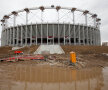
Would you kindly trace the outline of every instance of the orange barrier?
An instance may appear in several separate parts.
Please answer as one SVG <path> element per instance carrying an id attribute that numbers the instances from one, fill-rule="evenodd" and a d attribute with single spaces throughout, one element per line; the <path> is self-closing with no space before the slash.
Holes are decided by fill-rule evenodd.
<path id="1" fill-rule="evenodd" d="M 76 63 L 76 53 L 74 52 L 70 52 L 70 60 L 72 63 Z"/>

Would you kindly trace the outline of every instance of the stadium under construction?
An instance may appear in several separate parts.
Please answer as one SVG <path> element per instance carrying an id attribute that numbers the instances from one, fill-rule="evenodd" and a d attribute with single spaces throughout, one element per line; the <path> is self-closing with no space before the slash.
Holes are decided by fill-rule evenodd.
<path id="1" fill-rule="evenodd" d="M 31 8 L 26 8 L 22 10 L 17 11 L 13 11 L 13 12 L 7 15 L 5 15 L 1 21 L 2 22 L 2 26 L 1 45 L 4 46 L 21 46 L 38 45 L 52 45 L 50 44 L 57 45 L 98 45 L 96 46 L 101 45 L 100 30 L 100 20 L 102 19 L 97 18 L 97 14 L 94 14 L 90 12 L 87 10 L 83 10 L 72 7 L 65 7 L 50 5 L 52 6 L 43 6 Z M 30 17 L 33 19 L 31 21 L 29 20 L 30 16 L 30 14 L 32 14 L 34 13 L 34 16 Z M 20 17 L 23 18 L 24 23 L 23 23 L 20 21 L 18 21 Z M 51 13 L 52 9 L 54 13 Z M 37 15 L 35 14 L 40 13 Z M 35 10 L 37 12 L 34 12 Z M 54 19 L 55 21 L 52 20 Z M 11 20 L 11 25 L 10 23 Z M 79 14 L 79 18 L 78 16 Z M 40 22 L 39 20 L 40 18 Z"/>

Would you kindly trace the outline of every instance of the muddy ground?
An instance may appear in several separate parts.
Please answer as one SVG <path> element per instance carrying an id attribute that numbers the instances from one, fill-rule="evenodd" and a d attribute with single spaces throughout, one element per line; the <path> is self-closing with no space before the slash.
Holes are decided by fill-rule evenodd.
<path id="1" fill-rule="evenodd" d="M 108 82 L 108 69 L 104 70 L 104 68 L 108 67 L 108 47 L 102 46 L 103 47 L 95 46 L 62 46 L 62 47 L 65 52 L 65 54 L 59 55 L 56 54 L 52 55 L 44 55 L 46 59 L 44 60 L 20 60 L 16 62 L 0 62 L 0 90 L 35 90 L 44 90 L 41 88 L 44 88 L 46 90 L 58 90 L 58 89 L 58 87 L 62 89 L 59 89 L 60 90 L 71 90 L 76 88 L 79 90 L 107 90 L 108 86 L 107 84 Z M 13 56 L 15 55 L 14 52 L 11 47 L 5 46 L 7 47 L 0 47 L 0 59 L 7 57 Z M 25 47 L 18 50 L 20 50 L 24 52 L 24 54 L 28 54 L 28 53 L 32 55 L 35 50 L 39 47 L 37 46 L 33 46 L 29 47 Z M 76 52 L 76 56 L 77 62 L 74 64 L 70 63 L 70 52 L 72 51 Z M 75 82 L 76 84 L 76 85 L 74 84 Z"/>
<path id="2" fill-rule="evenodd" d="M 70 64 L 69 59 L 70 61 L 69 55 L 71 54 L 68 54 L 72 51 L 76 52 L 77 59 L 77 63 L 74 65 L 72 65 L 76 68 L 80 68 L 93 67 L 97 66 L 102 67 L 108 66 L 108 47 L 106 46 L 61 46 L 65 52 L 65 54 L 59 55 L 56 54 L 52 55 L 48 55 L 44 57 L 46 57 L 46 61 L 35 61 L 35 64 L 45 63 L 53 65 L 53 64 L 55 65 L 57 64 L 59 66 L 69 66 Z M 8 57 L 10 56 L 14 56 L 15 54 L 14 55 L 14 50 L 10 50 L 13 48 L 11 47 L 5 46 L 7 47 L 0 47 L 0 58 Z M 20 50 L 24 52 L 24 54 L 33 54 L 33 52 L 35 52 L 38 47 L 39 46 L 32 45 L 34 46 L 29 47 L 25 47 L 18 50 Z M 31 63 L 33 62 L 34 64 L 34 61 L 30 60 L 28 61 L 21 61 L 16 63 Z M 1 62 L 0 64 L 2 64 Z"/>

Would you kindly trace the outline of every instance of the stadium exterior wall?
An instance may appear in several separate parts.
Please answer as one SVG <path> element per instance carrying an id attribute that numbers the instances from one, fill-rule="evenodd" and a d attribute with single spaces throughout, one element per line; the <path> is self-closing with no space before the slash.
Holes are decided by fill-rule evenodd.
<path id="1" fill-rule="evenodd" d="M 99 28 L 98 28 L 91 26 L 82 25 L 78 24 L 64 23 L 36 23 L 38 24 L 22 25 L 18 25 L 14 27 L 9 27 L 3 30 L 2 29 L 1 42 L 1 46 L 24 46 L 35 45 L 39 45 L 48 44 L 46 45 L 52 44 L 69 45 L 101 45 L 100 32 Z"/>

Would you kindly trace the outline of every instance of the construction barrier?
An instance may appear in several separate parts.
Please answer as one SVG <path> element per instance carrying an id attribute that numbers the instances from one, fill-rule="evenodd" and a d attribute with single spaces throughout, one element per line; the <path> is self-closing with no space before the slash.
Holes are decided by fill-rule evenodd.
<path id="1" fill-rule="evenodd" d="M 45 60 L 44 56 L 40 55 L 33 55 L 35 56 L 29 55 L 20 55 L 22 56 L 17 56 L 5 58 L 1 59 L 0 61 L 15 61 L 19 59 L 24 60 L 29 60 L 27 59 L 32 60 Z"/>
<path id="2" fill-rule="evenodd" d="M 70 52 L 70 60 L 72 63 L 76 63 L 76 53 L 74 52 Z"/>

